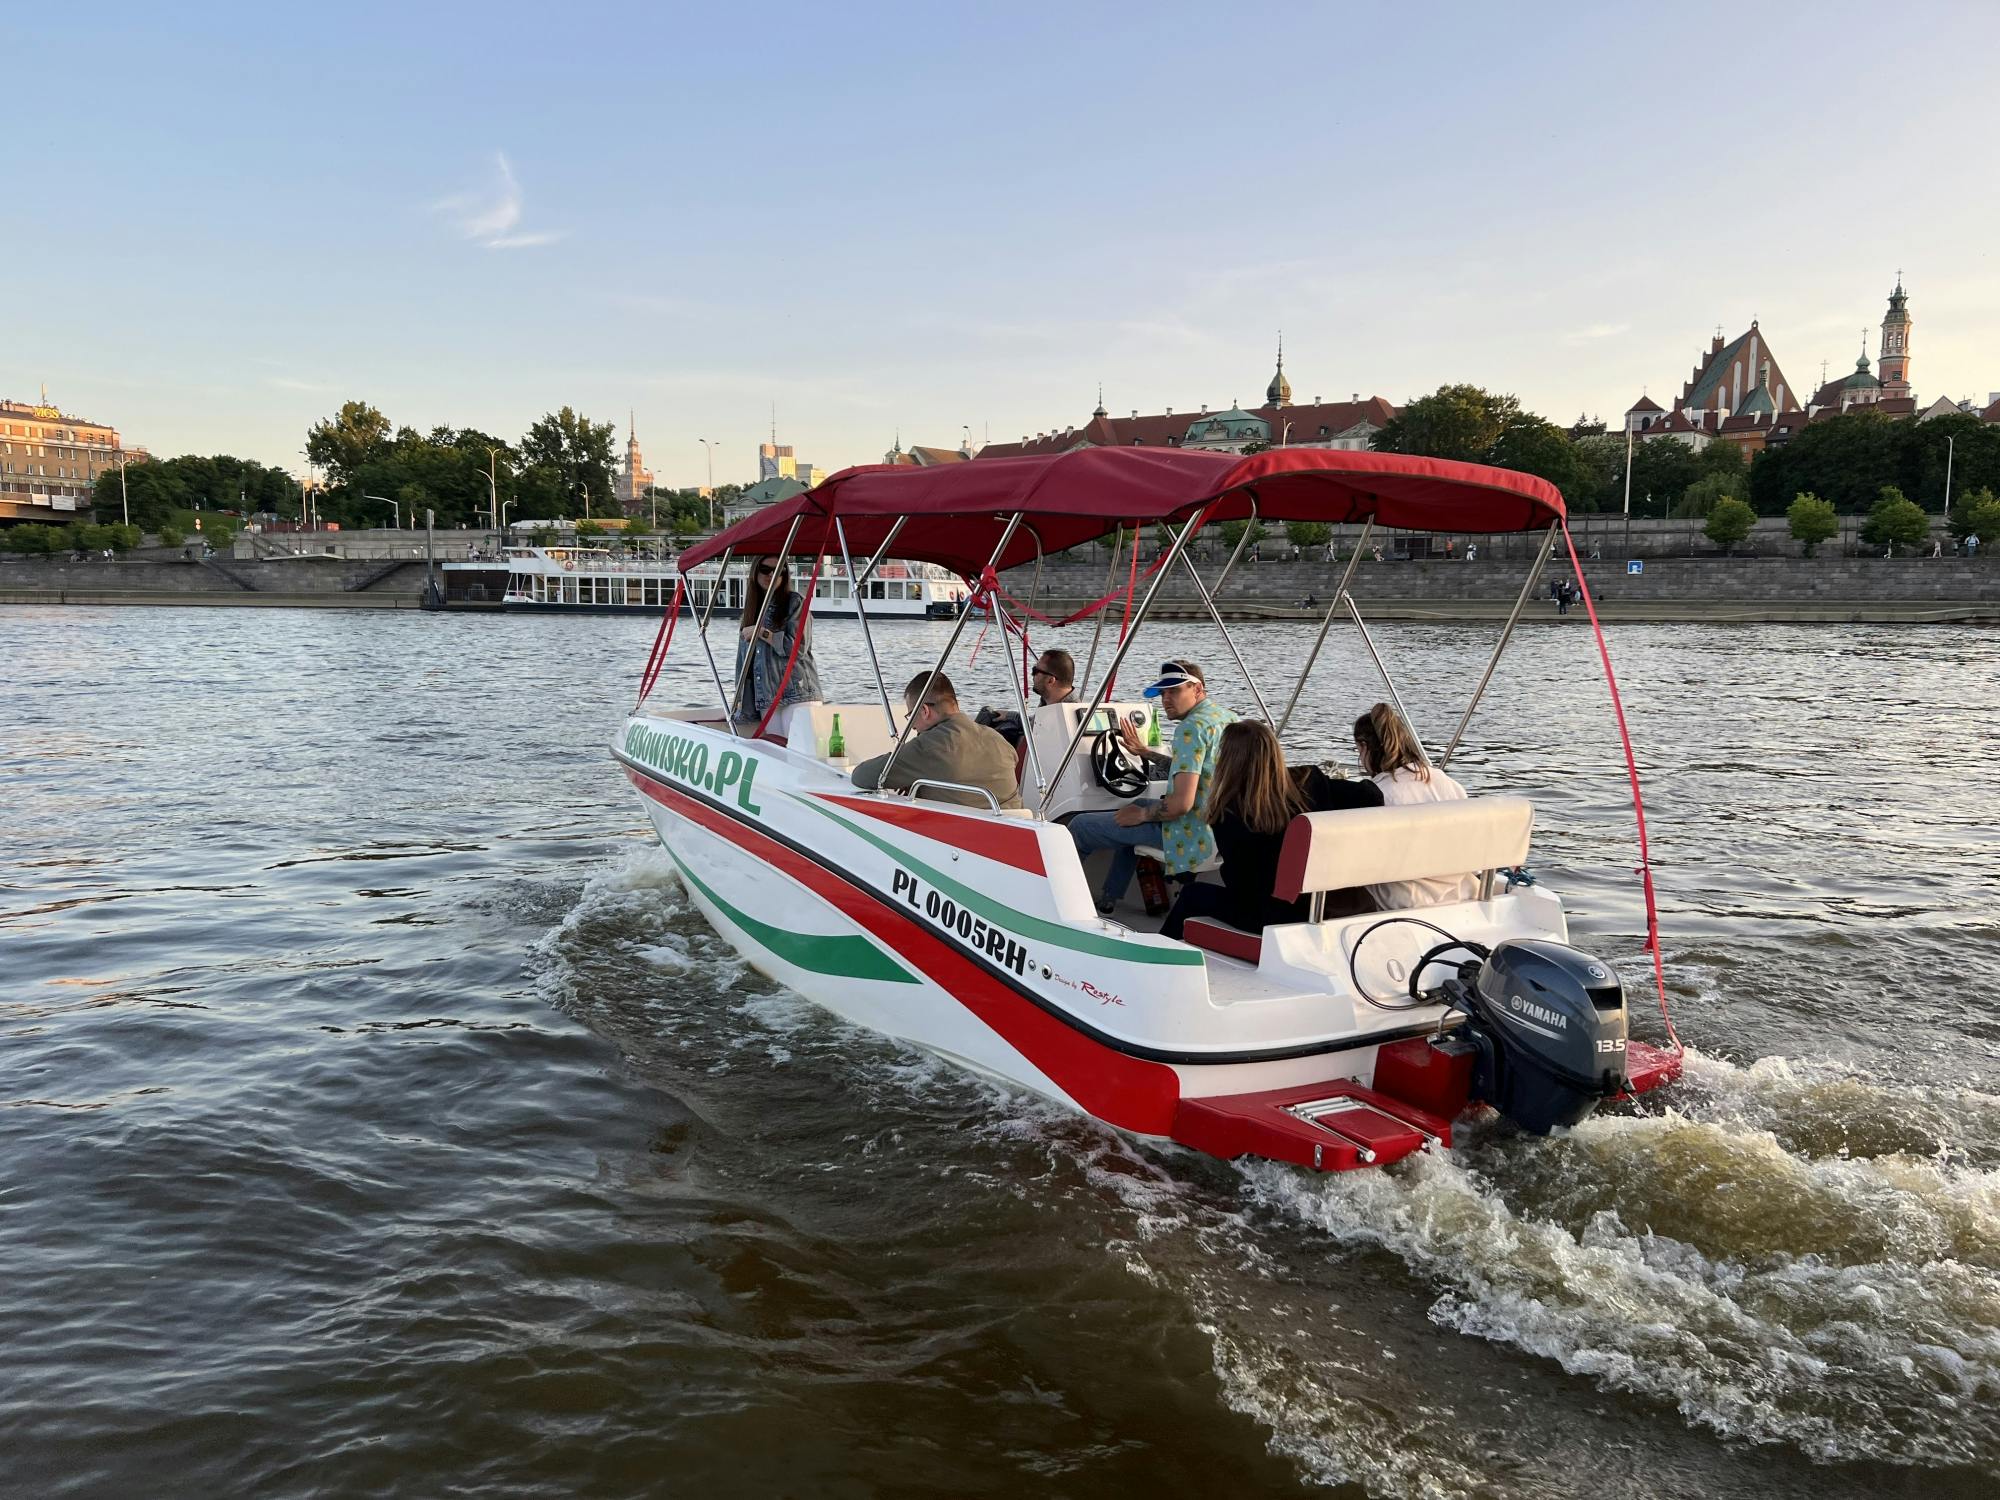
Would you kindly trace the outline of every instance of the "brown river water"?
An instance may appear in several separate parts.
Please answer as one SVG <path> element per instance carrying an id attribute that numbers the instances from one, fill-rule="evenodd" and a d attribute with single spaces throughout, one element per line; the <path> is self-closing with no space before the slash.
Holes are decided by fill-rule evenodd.
<path id="1" fill-rule="evenodd" d="M 689 906 L 605 748 L 630 705 L 652 622 L 357 612 L 0 610 L 6 791 L 0 812 L 0 1494 L 32 1496 L 1150 1495 L 1169 1487 L 1259 1495 L 1945 1497 L 2000 1495 L 2000 828 L 2000 634 L 1927 627 L 1622 627 L 1612 639 L 1649 795 L 1670 993 L 1691 1060 L 1684 1084 L 1540 1142 L 1483 1125 L 1448 1153 L 1341 1177 L 1213 1160 L 1134 1139 L 835 1020 L 748 969 Z M 1528 792 L 1541 807 L 1534 868 L 1570 905 L 1574 939 L 1625 974 L 1639 1035 L 1656 1040 L 1623 764 L 1586 625 L 1525 627 L 1452 769 L 1471 789 Z M 1491 648 L 1491 628 L 1382 626 L 1376 636 L 1426 738 L 1442 742 Z M 1289 736 L 1294 752 L 1334 754 L 1380 684 L 1355 638 L 1338 630 Z M 1232 707 L 1249 695 L 1212 630 L 1159 626 L 1134 659 L 1193 654 Z M 1267 624 L 1238 631 L 1268 698 L 1287 692 L 1310 629 Z M 827 622 L 816 647 L 830 697 L 871 685 L 857 626 Z M 892 681 L 923 665 L 944 626 L 878 629 Z M 700 700 L 706 673 L 682 640 L 657 693 Z M 975 702 L 1003 698 L 998 650 L 956 673 Z"/>

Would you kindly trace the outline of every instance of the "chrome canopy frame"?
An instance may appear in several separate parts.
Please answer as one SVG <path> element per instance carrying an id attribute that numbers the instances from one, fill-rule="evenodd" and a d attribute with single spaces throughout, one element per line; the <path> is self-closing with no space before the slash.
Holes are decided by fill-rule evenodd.
<path id="1" fill-rule="evenodd" d="M 1215 601 L 1249 545 L 1258 519 L 1255 494 L 1250 492 L 1251 515 L 1212 589 L 1204 583 L 1187 547 L 1220 502 L 1220 497 L 1200 507 L 1173 535 L 1136 607 L 1126 593 L 1131 616 L 1091 699 L 1052 774 L 1046 772 L 1032 734 L 1026 734 L 1030 710 L 1009 649 L 1008 671 L 1027 742 L 1026 764 L 1039 795 L 1034 808 L 1040 817 L 1080 748 L 1088 724 L 1108 700 L 1118 673 L 1177 564 L 1183 567 L 1210 620 L 1219 631 L 1262 716 L 1283 740 L 1338 613 L 1346 611 L 1395 708 L 1409 726 L 1425 763 L 1444 770 L 1459 747 L 1553 551 L 1561 522 L 1549 524 L 1487 663 L 1442 752 L 1433 759 L 1350 589 L 1376 523 L 1372 517 L 1365 520 L 1282 714 L 1274 718 Z M 884 712 L 895 738 L 883 775 L 885 779 L 911 734 L 914 716 L 906 714 L 899 728 L 865 604 L 865 585 L 892 548 L 909 517 L 898 517 L 863 568 L 855 570 L 842 519 L 831 518 Z M 724 684 L 709 637 L 709 628 L 735 548 L 731 547 L 718 559 L 717 581 L 694 620 L 731 734 L 743 734 L 733 714 L 753 665 L 747 656 L 732 699 Z M 985 566 L 992 570 L 1019 529 L 1026 524 L 1037 545 L 1030 599 L 1040 587 L 1044 559 L 1043 542 L 1022 511 L 1012 512 Z M 926 674 L 920 699 L 944 671 L 974 612 L 970 607 L 961 610 L 945 646 Z M 1006 636 L 1015 631 L 1026 637 L 1026 621 L 994 595 L 986 603 Z M 1091 681 L 1110 600 L 1096 613 L 1090 650 L 1081 681 Z M 1117 525 L 1107 571 L 1107 594 L 1113 594 L 1127 526 Z M 789 559 L 803 516 L 793 519 L 778 557 Z M 767 623 L 771 598 L 768 591 L 759 611 L 758 631 Z M 1133 549 L 1139 549 L 1139 529 L 1134 527 Z"/>

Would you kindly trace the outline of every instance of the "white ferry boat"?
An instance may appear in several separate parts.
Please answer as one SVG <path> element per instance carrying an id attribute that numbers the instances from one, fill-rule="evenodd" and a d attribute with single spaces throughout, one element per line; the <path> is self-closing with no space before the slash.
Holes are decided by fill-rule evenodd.
<path id="1" fill-rule="evenodd" d="M 507 575 L 501 604 L 506 611 L 578 613 L 658 613 L 672 604 L 680 576 L 674 557 L 649 553 L 615 552 L 605 547 L 559 546 L 508 546 L 502 556 Z M 935 563 L 883 560 L 868 575 L 862 590 L 870 618 L 954 619 L 963 611 L 969 590 L 959 577 Z M 742 609 L 748 562 L 702 567 L 689 575 L 682 609 L 707 611 L 712 593 L 718 609 L 734 614 Z M 854 589 L 837 556 L 823 560 L 810 605 L 815 618 L 855 618 Z M 794 583 L 802 588 L 813 567 L 810 557 L 794 560 Z M 500 564 L 475 562 L 444 567 L 498 569 Z"/>

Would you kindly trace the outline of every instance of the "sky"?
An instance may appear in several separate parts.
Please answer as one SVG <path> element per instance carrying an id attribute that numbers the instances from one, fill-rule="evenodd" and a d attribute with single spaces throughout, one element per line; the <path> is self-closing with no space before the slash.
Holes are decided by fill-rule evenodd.
<path id="1" fill-rule="evenodd" d="M 99 4 L 3 11 L 14 211 L 0 248 L 10 312 L 0 323 L 0 397 L 50 399 L 158 453 L 233 453 L 298 470 L 307 428 L 349 398 L 372 402 L 398 424 L 469 426 L 511 438 L 561 404 L 637 432 L 662 484 L 704 483 L 746 480 L 769 430 L 823 469 L 876 460 L 893 444 L 1006 440 L 1086 421 L 1100 389 L 1113 415 L 1259 403 L 1281 329 L 1295 400 L 1380 395 L 1399 403 L 1453 381 L 1486 385 L 1562 423 L 1677 393 L 1718 323 L 1733 338 L 1755 317 L 1794 386 L 1851 366 L 1901 269 L 1914 318 L 1912 380 L 1922 400 L 2000 392 L 2000 208 L 1993 159 L 2000 4 L 1708 7 L 1068 4 L 475 5 L 357 0 L 337 6 Z"/>

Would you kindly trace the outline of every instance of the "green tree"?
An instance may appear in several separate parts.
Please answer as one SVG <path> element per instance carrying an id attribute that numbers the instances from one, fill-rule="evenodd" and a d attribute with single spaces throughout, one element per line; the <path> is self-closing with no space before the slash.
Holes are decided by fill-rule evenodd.
<path id="1" fill-rule="evenodd" d="M 1724 498 L 1715 503 L 1703 532 L 1709 539 L 1728 553 L 1749 534 L 1756 522 L 1756 514 L 1747 503 L 1733 498 Z"/>
<path id="2" fill-rule="evenodd" d="M 1744 482 L 1741 478 L 1722 473 L 1712 473 L 1689 485 L 1671 512 L 1674 517 L 1685 519 L 1705 518 L 1711 515 L 1716 505 L 1724 499 L 1740 499 Z"/>
<path id="3" fill-rule="evenodd" d="M 360 470 L 387 457 L 392 446 L 391 425 L 382 412 L 361 400 L 344 402 L 335 416 L 317 423 L 308 432 L 306 455 L 311 462 L 326 470 L 336 488 L 350 488 Z"/>
<path id="4" fill-rule="evenodd" d="M 1573 444 L 1580 473 L 1578 492 L 1570 503 L 1573 510 L 1588 512 L 1618 510 L 1622 508 L 1627 443 L 1624 434 L 1589 435 Z"/>
<path id="5" fill-rule="evenodd" d="M 1643 517 L 1666 517 L 1673 503 L 1684 496 L 1689 487 L 1704 477 L 1701 458 L 1691 447 L 1676 438 L 1661 437 L 1638 443 L 1634 455 L 1632 473 L 1632 515 Z"/>
<path id="6" fill-rule="evenodd" d="M 1840 514 L 1857 514 L 1873 503 L 1883 485 L 1898 483 L 1909 423 L 1874 412 L 1857 412 L 1816 420 L 1783 445 L 1761 451 L 1751 469 L 1750 499 L 1760 514 L 1781 515 L 1797 492 L 1811 492 L 1829 501 Z"/>
<path id="7" fill-rule="evenodd" d="M 1253 528 L 1250 533 L 1250 543 L 1253 547 L 1268 534 L 1262 522 L 1253 522 L 1244 519 L 1221 521 L 1218 525 L 1218 530 L 1226 547 L 1233 551 L 1238 542 L 1244 535 L 1246 528 Z"/>
<path id="8" fill-rule="evenodd" d="M 520 443 L 520 456 L 525 466 L 546 469 L 554 476 L 560 515 L 586 515 L 593 501 L 601 510 L 612 499 L 614 466 L 613 427 L 611 423 L 595 423 L 565 406 L 535 422 Z"/>
<path id="9" fill-rule="evenodd" d="M 1330 523 L 1306 521 L 1290 521 L 1285 523 L 1286 536 L 1291 544 L 1303 550 L 1324 547 L 1333 535 Z"/>
<path id="10" fill-rule="evenodd" d="M 1949 519 L 1949 529 L 1955 543 L 1962 546 L 1968 536 L 1979 536 L 1983 549 L 2000 543 L 2000 503 L 1991 489 L 1983 488 L 1964 494 L 1952 510 Z"/>
<path id="11" fill-rule="evenodd" d="M 1892 551 L 1897 546 L 1915 547 L 1928 536 L 1929 520 L 1921 508 L 1907 498 L 1897 485 L 1882 486 L 1879 498 L 1871 509 L 1861 533 L 1862 543 L 1869 545 L 1883 545 Z"/>
<path id="12" fill-rule="evenodd" d="M 1482 461 L 1544 478 L 1562 492 L 1566 503 L 1581 505 L 1591 492 L 1592 472 L 1578 455 L 1577 448 L 1567 431 L 1536 415 L 1516 410 Z"/>
<path id="13" fill-rule="evenodd" d="M 1504 433 L 1520 414 L 1519 400 L 1511 395 L 1494 395 L 1472 384 L 1445 385 L 1429 396 L 1417 398 L 1374 434 L 1371 445 L 1375 450 L 1486 463 Z"/>
<path id="14" fill-rule="evenodd" d="M 1786 511 L 1791 536 L 1802 544 L 1805 557 L 1812 558 L 1817 545 L 1836 536 L 1840 528 L 1839 516 L 1831 504 L 1810 493 L 1800 493 Z"/>
<path id="15" fill-rule="evenodd" d="M 186 537 L 179 527 L 172 525 L 162 525 L 159 529 L 158 533 L 160 544 L 168 548 L 178 548 L 182 546 Z"/>
<path id="16" fill-rule="evenodd" d="M 63 548 L 62 534 L 59 529 L 40 524 L 30 523 L 14 526 L 0 531 L 0 550 L 31 556 L 45 555 Z"/>

